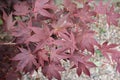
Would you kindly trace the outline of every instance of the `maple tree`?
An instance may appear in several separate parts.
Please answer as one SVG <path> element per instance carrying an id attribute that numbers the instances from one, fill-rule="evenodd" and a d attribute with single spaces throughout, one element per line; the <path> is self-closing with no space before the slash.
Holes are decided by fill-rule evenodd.
<path id="1" fill-rule="evenodd" d="M 37 71 L 40 67 L 42 70 L 43 75 L 47 77 L 50 80 L 52 80 L 52 78 L 57 78 L 55 79 L 61 80 L 60 72 L 65 70 L 61 63 L 61 60 L 67 61 L 68 60 L 70 61 L 71 67 L 70 69 L 76 68 L 76 72 L 79 76 L 83 73 L 89 76 L 90 76 L 90 68 L 97 67 L 94 63 L 90 61 L 90 59 L 95 52 L 96 48 L 101 51 L 102 54 L 108 59 L 110 59 L 109 55 L 110 57 L 111 55 L 112 60 L 116 62 L 117 64 L 116 70 L 120 73 L 120 52 L 115 48 L 119 46 L 120 45 L 114 44 L 108 44 L 108 42 L 103 42 L 105 43 L 101 44 L 95 39 L 95 35 L 98 34 L 93 30 L 91 30 L 91 25 L 89 24 L 93 24 L 98 21 L 99 15 L 105 15 L 106 21 L 108 25 L 113 25 L 118 26 L 118 22 L 120 18 L 120 14 L 116 12 L 115 11 L 114 6 L 113 4 L 112 6 L 110 2 L 104 4 L 102 0 L 98 3 L 94 3 L 94 0 L 63 0 L 63 2 L 59 5 L 57 5 L 56 0 L 1 0 L 0 3 L 0 14 L 1 12 L 0 19 L 4 22 L 1 26 L 4 32 L 5 32 L 12 38 L 7 42 L 9 43 L 4 42 L 0 42 L 0 49 L 5 47 L 3 46 L 13 46 L 14 49 L 13 52 L 9 51 L 7 52 L 10 54 L 9 59 L 11 61 L 11 70 L 7 72 L 4 76 L 0 77 L 0 79 L 4 80 L 4 79 L 8 80 L 9 79 L 13 80 L 13 79 L 17 80 L 18 76 L 19 78 L 21 77 L 19 73 L 20 72 L 26 72 L 24 73 L 30 72 L 32 75 L 32 73 L 35 69 Z M 88 53 L 86 55 L 86 49 Z M 10 73 L 14 72 L 14 74 Z M 15 63 L 14 62 L 17 62 L 17 64 Z M 78 6 L 81 5 L 83 6 Z M 3 54 L 5 53 L 0 53 Z M 0 57 L 2 60 L 1 56 Z M 15 71 L 13 70 L 16 69 Z"/>

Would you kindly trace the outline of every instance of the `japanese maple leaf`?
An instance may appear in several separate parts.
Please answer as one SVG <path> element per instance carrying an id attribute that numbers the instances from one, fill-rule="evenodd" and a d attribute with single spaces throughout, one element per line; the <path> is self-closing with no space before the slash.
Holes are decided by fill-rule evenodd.
<path id="1" fill-rule="evenodd" d="M 94 12 L 92 11 L 90 11 L 90 6 L 87 4 L 86 3 L 82 9 L 79 10 L 81 11 L 79 11 L 75 14 L 74 15 L 75 17 L 79 17 L 82 22 L 85 23 L 93 22 L 96 21 L 92 19 L 92 16 L 94 16 Z"/>
<path id="2" fill-rule="evenodd" d="M 112 24 L 116 26 L 118 26 L 118 21 L 120 18 L 120 14 L 115 12 L 114 10 L 114 6 L 112 6 L 109 11 L 107 11 L 106 15 L 107 13 L 107 21 L 109 25 Z"/>
<path id="3" fill-rule="evenodd" d="M 44 48 L 43 50 L 39 50 L 37 53 L 38 57 L 38 61 L 41 66 L 44 66 L 44 62 L 46 61 L 50 61 L 48 59 L 48 50 L 47 52 Z"/>
<path id="4" fill-rule="evenodd" d="M 31 35 L 31 31 L 28 27 L 28 26 L 23 23 L 24 22 L 18 21 L 18 23 L 17 27 L 15 27 L 12 29 L 11 30 L 12 37 L 13 36 L 17 38 L 16 41 L 18 43 L 22 43 L 23 42 L 24 43 Z"/>
<path id="5" fill-rule="evenodd" d="M 83 71 L 86 75 L 90 76 L 90 74 L 89 69 L 93 67 L 95 67 L 97 66 L 93 63 L 87 60 L 92 56 L 86 56 L 80 53 L 76 52 L 75 53 L 74 55 L 73 53 L 69 59 L 70 61 L 73 66 L 70 68 L 77 68 L 77 73 L 79 77 Z M 73 63 L 74 64 L 72 64 L 72 63 Z"/>
<path id="6" fill-rule="evenodd" d="M 66 8 L 69 12 L 73 13 L 76 9 L 77 11 L 77 5 L 70 0 L 64 0 L 63 5 L 64 3 L 64 8 Z"/>
<path id="7" fill-rule="evenodd" d="M 88 68 L 82 63 L 79 62 L 78 64 L 77 71 L 78 76 L 80 76 L 83 71 L 86 75 L 90 76 L 90 72 Z"/>
<path id="8" fill-rule="evenodd" d="M 61 80 L 61 77 L 59 71 L 64 71 L 65 70 L 61 65 L 53 63 L 49 63 L 49 64 L 43 67 L 42 68 L 42 73 L 47 77 L 48 77 L 49 80 L 52 80 L 53 77 L 57 79 L 57 80 Z"/>
<path id="9" fill-rule="evenodd" d="M 10 30 L 13 28 L 16 22 L 17 21 L 13 21 L 12 13 L 8 16 L 3 9 L 3 19 L 5 23 L 4 22 L 5 29 L 9 31 Z"/>
<path id="10" fill-rule="evenodd" d="M 76 35 L 76 44 L 78 48 L 82 51 L 84 51 L 86 49 L 91 52 L 94 53 L 94 47 L 95 45 L 98 46 L 98 44 L 94 37 L 95 33 L 96 32 L 92 31 L 86 30 L 88 31 L 81 32 L 77 34 Z"/>
<path id="11" fill-rule="evenodd" d="M 34 11 L 35 15 L 35 18 L 38 14 L 42 14 L 41 15 L 49 18 L 53 18 L 54 16 L 52 12 L 51 14 L 48 10 L 48 9 L 53 11 L 57 9 L 56 8 L 55 5 L 49 3 L 49 0 L 36 0 L 35 3 Z"/>
<path id="12" fill-rule="evenodd" d="M 117 66 L 116 69 L 119 73 L 120 71 L 120 51 L 119 51 L 115 48 L 119 45 L 115 44 L 108 44 L 108 42 L 104 42 L 100 47 L 99 45 L 99 48 L 102 54 L 108 59 L 110 59 L 110 57 L 109 57 L 110 55 L 112 60 L 117 62 Z"/>
<path id="13" fill-rule="evenodd" d="M 35 53 L 40 50 L 45 48 L 46 44 L 48 46 L 54 43 L 51 43 L 55 40 L 54 39 L 50 37 L 48 39 L 43 41 L 39 42 L 35 45 L 36 47 L 34 51 L 34 53 Z"/>
<path id="14" fill-rule="evenodd" d="M 51 33 L 48 27 L 49 26 L 44 26 L 43 28 L 37 27 L 29 27 L 29 29 L 30 29 L 35 33 L 30 37 L 28 38 L 27 42 L 37 42 L 44 41 L 48 39 L 50 37 Z"/>
<path id="15" fill-rule="evenodd" d="M 14 71 L 14 69 L 10 70 L 9 70 L 6 75 L 6 80 L 17 80 L 18 78 L 22 79 L 19 77 L 21 77 L 19 73 Z"/>
<path id="16" fill-rule="evenodd" d="M 58 21 L 52 24 L 53 29 L 54 27 L 53 31 L 54 33 L 58 33 L 59 35 L 59 32 L 65 33 L 69 33 L 66 31 L 66 27 L 67 29 L 69 27 L 73 24 L 68 21 L 69 13 L 65 15 L 59 19 L 58 20 Z"/>
<path id="17" fill-rule="evenodd" d="M 23 48 L 19 48 L 19 50 L 22 52 L 16 55 L 16 56 L 12 58 L 12 60 L 19 61 L 18 65 L 17 66 L 17 71 L 23 71 L 25 68 L 30 69 L 34 66 L 33 65 L 37 67 L 38 67 L 38 64 L 35 58 L 37 58 L 35 56 L 30 53 L 32 52 Z"/>
<path id="18" fill-rule="evenodd" d="M 110 1 L 104 4 L 103 5 L 103 1 L 101 0 L 100 1 L 98 5 L 95 5 L 95 12 L 98 14 L 106 14 L 107 11 L 110 4 Z"/>
<path id="19" fill-rule="evenodd" d="M 71 53 L 73 53 L 74 52 L 74 50 L 77 50 L 76 41 L 75 41 L 75 37 L 74 34 L 72 32 L 69 34 L 69 36 L 63 33 L 61 33 L 59 35 L 62 38 L 61 40 L 56 40 L 53 43 L 56 44 L 58 47 L 62 47 L 63 49 L 70 49 Z M 69 37 L 69 36 L 71 36 Z"/>
<path id="20" fill-rule="evenodd" d="M 65 54 L 65 50 L 58 49 L 52 48 L 49 54 L 50 56 L 50 60 L 51 62 L 60 63 L 60 60 L 69 58 L 69 55 L 67 54 Z"/>
<path id="21" fill-rule="evenodd" d="M 12 14 L 19 15 L 25 15 L 30 12 L 29 7 L 26 2 L 20 2 L 14 5 L 15 12 Z"/>
<path id="22" fill-rule="evenodd" d="M 108 42 L 104 42 L 99 48 L 101 52 L 105 57 L 109 59 L 109 54 L 111 56 L 113 60 L 117 61 L 117 60 L 120 56 L 120 51 L 119 51 L 116 49 L 115 48 L 119 45 L 115 44 L 108 44 Z M 118 57 L 118 58 L 117 59 L 117 57 Z"/>
<path id="23" fill-rule="evenodd" d="M 8 6 L 4 4 L 7 4 L 3 1 L 1 1 L 0 4 L 0 9 L 6 8 Z"/>

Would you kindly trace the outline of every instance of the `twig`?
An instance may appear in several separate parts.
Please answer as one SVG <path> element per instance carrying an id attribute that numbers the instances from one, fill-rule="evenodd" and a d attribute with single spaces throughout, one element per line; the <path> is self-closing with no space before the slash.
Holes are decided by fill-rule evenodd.
<path id="1" fill-rule="evenodd" d="M 6 43 L 0 43 L 0 45 L 19 45 L 17 43 L 13 43 L 10 42 Z"/>

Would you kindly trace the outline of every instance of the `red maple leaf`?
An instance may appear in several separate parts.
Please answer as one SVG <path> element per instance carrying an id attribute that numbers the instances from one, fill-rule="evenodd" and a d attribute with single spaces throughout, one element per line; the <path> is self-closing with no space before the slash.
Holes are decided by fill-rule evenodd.
<path id="1" fill-rule="evenodd" d="M 89 69 L 93 67 L 95 67 L 97 66 L 93 63 L 87 60 L 92 56 L 87 55 L 89 56 L 86 55 L 85 57 L 85 55 L 75 51 L 74 54 L 73 53 L 69 59 L 70 61 L 73 66 L 70 68 L 77 68 L 77 73 L 79 77 L 83 71 L 86 75 L 90 76 L 90 74 Z M 72 64 L 72 63 L 73 63 L 74 64 Z"/>
<path id="2" fill-rule="evenodd" d="M 42 14 L 41 15 L 49 18 L 53 18 L 54 16 L 52 12 L 51 14 L 48 10 L 48 9 L 53 11 L 56 10 L 56 9 L 55 5 L 49 3 L 50 0 L 36 0 L 34 10 L 35 18 L 38 14 Z"/>
<path id="3" fill-rule="evenodd" d="M 0 4 L 0 9 L 6 8 L 7 6 L 5 2 L 3 1 L 1 1 Z"/>
<path id="4" fill-rule="evenodd" d="M 12 30 L 11 28 L 11 32 L 12 36 L 16 37 L 16 42 L 19 43 L 24 43 L 31 35 L 31 31 L 28 27 L 27 25 L 20 21 L 18 21 L 18 24 L 16 28 L 15 26 Z"/>
<path id="5" fill-rule="evenodd" d="M 94 53 L 94 46 L 97 45 L 98 47 L 98 44 L 94 37 L 95 33 L 96 32 L 92 31 L 86 30 L 88 31 L 81 32 L 77 34 L 76 35 L 76 44 L 78 48 L 82 51 L 84 51 L 86 49 L 91 52 Z"/>
<path id="6" fill-rule="evenodd" d="M 21 79 L 21 75 L 17 72 L 14 71 L 14 69 L 10 70 L 9 70 L 6 75 L 6 80 L 17 80 L 18 78 Z M 2 79 L 0 79 L 0 80 L 4 80 Z"/>
<path id="7" fill-rule="evenodd" d="M 115 44 L 108 44 L 108 42 L 104 42 L 100 47 L 99 45 L 99 49 L 104 56 L 108 59 L 110 59 L 110 57 L 109 57 L 110 55 L 112 60 L 117 62 L 117 68 L 116 66 L 117 71 L 119 71 L 120 73 L 120 51 L 119 51 L 115 48 L 119 45 Z"/>
<path id="8" fill-rule="evenodd" d="M 120 51 L 119 51 L 116 49 L 115 48 L 119 45 L 115 44 L 108 44 L 108 42 L 104 42 L 100 47 L 99 45 L 99 49 L 104 56 L 109 59 L 109 55 L 111 55 L 113 60 L 117 60 L 117 56 L 118 58 L 120 55 Z"/>
<path id="9" fill-rule="evenodd" d="M 68 11 L 72 13 L 73 12 L 76 10 L 77 10 L 77 5 L 70 0 L 64 0 L 63 5 L 64 3 L 64 8 L 68 10 Z"/>
<path id="10" fill-rule="evenodd" d="M 35 56 L 30 53 L 32 52 L 23 48 L 19 48 L 19 50 L 22 52 L 16 55 L 16 56 L 12 58 L 12 60 L 19 61 L 18 65 L 17 66 L 17 71 L 23 71 L 26 67 L 28 70 L 32 69 L 33 65 L 34 66 L 38 67 L 38 64 L 35 58 L 37 58 Z"/>
<path id="11" fill-rule="evenodd" d="M 13 16 L 12 18 L 13 14 L 12 13 L 8 16 L 3 9 L 3 19 L 5 23 L 4 22 L 5 29 L 9 31 L 10 30 L 13 28 L 14 28 L 14 26 L 16 22 L 17 21 L 13 21 Z"/>
<path id="12" fill-rule="evenodd" d="M 63 33 L 69 33 L 66 31 L 66 27 L 67 29 L 69 27 L 73 24 L 68 21 L 68 17 L 70 16 L 69 13 L 65 15 L 64 16 L 59 18 L 57 22 L 53 23 L 52 26 L 54 28 L 53 31 L 56 35 L 57 32 L 58 34 L 62 32 Z"/>
<path id="13" fill-rule="evenodd" d="M 100 0 L 99 4 L 97 5 L 95 5 L 95 12 L 98 14 L 106 14 L 107 11 L 110 4 L 110 1 L 104 4 L 102 0 Z"/>
<path id="14" fill-rule="evenodd" d="M 87 4 L 85 4 L 83 8 L 79 10 L 76 14 L 74 14 L 75 17 L 79 17 L 82 22 L 85 23 L 94 22 L 96 20 L 92 19 L 92 16 L 94 16 L 94 12 L 92 11 L 90 11 L 90 6 Z"/>
<path id="15" fill-rule="evenodd" d="M 54 39 L 50 37 L 48 39 L 37 43 L 36 47 L 34 51 L 34 53 L 40 50 L 45 48 L 45 46 L 48 46 L 54 43 L 51 42 L 54 42 Z"/>
<path id="16" fill-rule="evenodd" d="M 47 77 L 48 77 L 49 80 L 52 80 L 53 77 L 57 79 L 57 80 L 61 80 L 61 77 L 59 71 L 64 71 L 65 70 L 61 65 L 53 63 L 49 63 L 49 64 L 43 67 L 42 68 L 42 73 Z"/>
<path id="17" fill-rule="evenodd" d="M 107 21 L 109 25 L 112 24 L 116 26 L 118 26 L 118 21 L 120 17 L 120 14 L 115 12 L 114 10 L 114 6 L 112 6 L 109 11 L 108 10 L 106 14 L 107 16 Z"/>
<path id="18" fill-rule="evenodd" d="M 69 55 L 67 54 L 65 54 L 65 50 L 58 49 L 52 48 L 49 54 L 50 56 L 50 61 L 56 63 L 60 63 L 60 60 L 69 58 Z"/>
<path id="19" fill-rule="evenodd" d="M 59 36 L 63 39 L 59 40 L 55 40 L 53 43 L 57 45 L 58 47 L 62 47 L 62 49 L 70 49 L 70 53 L 73 53 L 75 49 L 76 51 L 77 49 L 74 33 L 73 35 L 72 31 L 69 35 L 69 36 L 63 33 L 59 33 Z"/>
<path id="20" fill-rule="evenodd" d="M 20 2 L 14 5 L 15 12 L 12 14 L 19 15 L 25 15 L 29 13 L 30 12 L 28 4 L 25 2 Z"/>
<path id="21" fill-rule="evenodd" d="M 51 33 L 48 27 L 49 26 L 44 26 L 43 28 L 37 27 L 29 27 L 29 29 L 31 29 L 34 33 L 32 36 L 27 39 L 27 42 L 39 42 L 44 41 L 48 39 L 50 37 Z"/>
<path id="22" fill-rule="evenodd" d="M 48 56 L 48 50 L 47 52 L 44 48 L 43 50 L 39 50 L 37 53 L 38 57 L 38 61 L 41 66 L 44 66 L 44 62 L 47 61 L 49 61 Z"/>

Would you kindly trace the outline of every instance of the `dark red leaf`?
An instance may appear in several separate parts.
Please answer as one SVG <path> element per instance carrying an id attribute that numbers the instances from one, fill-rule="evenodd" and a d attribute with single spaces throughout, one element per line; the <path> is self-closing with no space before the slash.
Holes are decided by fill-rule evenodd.
<path id="1" fill-rule="evenodd" d="M 73 63 L 72 69 L 73 68 L 77 68 L 77 73 L 79 77 L 83 71 L 86 75 L 90 76 L 90 74 L 89 69 L 97 66 L 93 63 L 87 60 L 92 56 L 86 56 L 82 54 L 78 53 L 74 53 L 74 55 L 73 53 L 69 59 L 71 63 Z"/>
<path id="2" fill-rule="evenodd" d="M 70 53 L 73 53 L 74 52 L 74 50 L 77 50 L 76 41 L 75 41 L 75 37 L 73 33 L 69 34 L 69 36 L 67 36 L 66 34 L 63 34 L 63 33 L 59 33 L 60 37 L 63 38 L 61 40 L 55 40 L 53 43 L 56 44 L 58 47 L 61 47 L 65 49 L 70 49 Z M 70 36 L 70 37 L 69 37 Z"/>
<path id="3" fill-rule="evenodd" d="M 83 71 L 86 75 L 90 76 L 90 73 L 87 67 L 82 63 L 78 63 L 78 68 L 76 69 L 79 69 Z"/>
<path id="4" fill-rule="evenodd" d="M 4 80 L 18 80 L 20 76 L 21 78 L 21 75 L 17 72 L 13 71 L 15 70 L 10 70 L 6 75 L 6 79 Z"/>
<path id="5" fill-rule="evenodd" d="M 79 77 L 82 73 L 82 69 L 80 68 L 78 69 L 77 67 L 77 73 Z M 79 64 L 79 66 L 80 66 L 80 65 Z"/>
<path id="6" fill-rule="evenodd" d="M 8 16 L 5 12 L 4 10 L 3 12 L 3 17 L 5 24 L 4 22 L 5 29 L 9 31 L 10 30 L 13 28 L 14 28 L 14 26 L 16 22 L 17 21 L 13 21 L 13 18 L 12 13 Z"/>
<path id="7" fill-rule="evenodd" d="M 118 45 L 116 44 L 108 44 L 108 42 L 104 42 L 99 48 L 102 54 L 109 59 L 109 58 L 108 54 L 109 55 L 113 56 L 111 57 L 115 59 L 117 58 L 114 58 L 118 56 L 119 58 L 120 52 L 120 51 L 119 51 L 115 49 Z"/>
<path id="8" fill-rule="evenodd" d="M 54 17 L 53 13 L 51 13 L 46 9 L 52 10 L 52 11 L 56 10 L 56 9 L 55 5 L 49 3 L 50 0 L 36 0 L 34 10 L 35 18 L 38 14 L 42 14 L 41 15 L 49 18 L 53 18 Z"/>
<path id="9" fill-rule="evenodd" d="M 20 2 L 14 5 L 15 12 L 12 14 L 19 15 L 25 15 L 29 13 L 30 12 L 28 4 L 25 2 Z"/>
<path id="10" fill-rule="evenodd" d="M 76 10 L 77 10 L 77 5 L 70 0 L 64 0 L 63 5 L 64 3 L 64 8 L 65 8 L 70 12 L 72 13 L 73 12 Z"/>
<path id="11" fill-rule="evenodd" d="M 83 8 L 79 10 L 76 14 L 74 14 L 75 17 L 79 17 L 80 19 L 83 23 L 88 23 L 96 21 L 95 20 L 91 18 L 95 15 L 93 15 L 93 11 L 90 10 L 90 6 L 87 4 L 85 4 Z"/>
<path id="12" fill-rule="evenodd" d="M 50 61 L 57 63 L 60 63 L 60 60 L 69 58 L 69 55 L 65 54 L 65 53 L 64 49 L 63 51 L 60 49 L 58 49 L 52 48 L 50 54 L 49 52 L 50 57 Z"/>
<path id="13" fill-rule="evenodd" d="M 12 36 L 16 37 L 17 38 L 16 41 L 18 43 L 24 43 L 31 35 L 31 30 L 28 28 L 29 27 L 22 22 L 20 20 L 18 23 L 18 26 L 13 28 L 12 30 L 11 28 L 11 32 Z"/>
<path id="14" fill-rule="evenodd" d="M 117 62 L 117 66 L 116 69 L 119 73 L 120 71 L 120 67 L 119 69 L 120 65 L 120 51 L 119 51 L 115 48 L 119 45 L 113 44 L 108 44 L 108 42 L 104 42 L 99 48 L 102 54 L 108 59 L 112 59 L 112 60 Z M 109 57 L 110 56 L 112 57 Z"/>
<path id="15" fill-rule="evenodd" d="M 43 50 L 38 51 L 37 53 L 38 57 L 38 61 L 41 66 L 44 66 L 44 62 L 47 61 L 49 61 L 48 56 L 48 52 L 47 51 L 43 49 Z"/>
<path id="16" fill-rule="evenodd" d="M 86 32 L 80 33 L 77 35 L 76 36 L 77 46 L 80 50 L 84 51 L 86 49 L 91 52 L 94 53 L 94 46 L 97 45 L 98 45 L 98 44 L 94 37 L 95 33 L 94 31 L 84 31 Z"/>
<path id="17" fill-rule="evenodd" d="M 35 27 L 29 27 L 29 29 L 30 29 L 35 33 L 29 38 L 28 38 L 27 42 L 38 42 L 47 40 L 50 36 L 51 34 L 49 29 L 48 26 L 44 26 L 43 28 Z"/>
<path id="18" fill-rule="evenodd" d="M 42 68 L 42 73 L 47 77 L 48 77 L 49 80 L 52 80 L 53 76 L 54 77 L 59 80 L 61 80 L 61 77 L 59 71 L 64 71 L 65 70 L 61 65 L 53 64 L 55 63 L 51 63 L 43 67 Z"/>
<path id="19" fill-rule="evenodd" d="M 47 45 L 48 46 L 54 43 L 51 42 L 54 42 L 54 39 L 50 37 L 51 38 L 49 38 L 46 40 L 42 41 L 38 43 L 37 44 L 35 49 L 34 52 L 36 52 L 42 49 L 45 49 L 43 48 Z"/>
<path id="20" fill-rule="evenodd" d="M 120 17 L 120 14 L 115 12 L 114 10 L 114 6 L 112 6 L 108 12 L 107 10 L 107 21 L 109 25 L 114 24 L 112 25 L 118 26 L 118 21 Z"/>
<path id="21" fill-rule="evenodd" d="M 66 15 L 65 15 L 59 19 L 58 20 L 57 22 L 52 24 L 53 29 L 54 28 L 53 32 L 56 33 L 60 33 L 60 32 L 64 33 L 68 33 L 66 30 L 66 28 L 71 27 L 72 23 L 71 24 L 68 20 L 69 15 L 70 17 L 69 13 Z"/>
<path id="22" fill-rule="evenodd" d="M 19 48 L 21 52 L 22 53 L 17 54 L 16 56 L 12 58 L 12 60 L 19 61 L 18 65 L 17 66 L 17 71 L 23 71 L 25 67 L 26 68 L 30 69 L 34 66 L 33 65 L 37 67 L 38 67 L 38 64 L 35 58 L 37 58 L 35 56 L 31 54 L 31 51 L 21 48 Z"/>

